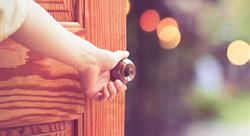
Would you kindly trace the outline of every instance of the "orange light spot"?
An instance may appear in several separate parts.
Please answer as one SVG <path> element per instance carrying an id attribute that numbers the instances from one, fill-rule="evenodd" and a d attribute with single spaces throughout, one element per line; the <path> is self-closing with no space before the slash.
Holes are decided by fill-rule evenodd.
<path id="1" fill-rule="evenodd" d="M 237 40 L 233 42 L 228 46 L 227 52 L 227 56 L 230 62 L 235 65 L 243 65 L 247 63 L 250 59 L 250 45 L 248 45 L 248 43 L 244 41 L 240 40 Z"/>
<path id="2" fill-rule="evenodd" d="M 131 5 L 130 7 L 130 1 L 128 0 L 126 0 L 126 14 L 128 14 L 130 10 Z"/>
<path id="3" fill-rule="evenodd" d="M 160 22 L 157 27 L 157 32 L 159 36 L 160 31 L 167 26 L 174 26 L 178 28 L 178 24 L 174 18 L 168 17 L 164 19 L 160 21 Z"/>
<path id="4" fill-rule="evenodd" d="M 157 27 L 158 23 L 159 23 L 160 19 L 159 13 L 155 10 L 154 9 L 150 9 L 148 10 L 147 10 L 141 15 L 140 20 L 140 26 L 143 31 L 150 32 L 154 31 Z"/>
<path id="5" fill-rule="evenodd" d="M 161 47 L 165 49 L 172 49 L 177 47 L 181 40 L 181 35 L 179 29 L 177 27 L 170 25 L 168 26 L 167 26 L 163 28 L 162 29 L 159 33 L 158 35 L 160 42 Z"/>

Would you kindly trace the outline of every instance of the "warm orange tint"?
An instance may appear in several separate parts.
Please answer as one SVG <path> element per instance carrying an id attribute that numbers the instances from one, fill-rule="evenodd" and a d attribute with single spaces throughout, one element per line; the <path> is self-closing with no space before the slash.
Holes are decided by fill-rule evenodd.
<path id="1" fill-rule="evenodd" d="M 170 17 L 168 17 L 166 18 L 162 20 L 161 20 L 157 27 L 157 30 L 158 36 L 160 32 L 164 27 L 172 25 L 170 26 L 174 26 L 178 28 L 178 24 L 177 24 L 176 20 Z"/>
<path id="2" fill-rule="evenodd" d="M 157 27 L 158 23 L 159 23 L 160 19 L 159 13 L 155 10 L 154 9 L 150 9 L 148 10 L 147 10 L 141 15 L 140 20 L 140 26 L 143 31 L 150 32 L 154 31 Z"/>
<path id="3" fill-rule="evenodd" d="M 130 10 L 131 5 L 130 7 L 130 1 L 128 0 L 126 0 L 126 14 L 128 14 Z"/>
<path id="4" fill-rule="evenodd" d="M 158 35 L 160 42 L 161 47 L 165 49 L 172 49 L 176 47 L 177 47 L 180 42 L 181 38 L 181 35 L 179 29 L 177 27 L 170 25 L 168 26 L 167 26 L 163 28 L 162 29 L 159 33 Z"/>
<path id="5" fill-rule="evenodd" d="M 228 46 L 227 52 L 227 56 L 230 62 L 235 65 L 243 65 L 247 63 L 249 61 L 250 57 L 250 45 L 244 41 L 240 40 L 237 40 L 233 42 Z"/>

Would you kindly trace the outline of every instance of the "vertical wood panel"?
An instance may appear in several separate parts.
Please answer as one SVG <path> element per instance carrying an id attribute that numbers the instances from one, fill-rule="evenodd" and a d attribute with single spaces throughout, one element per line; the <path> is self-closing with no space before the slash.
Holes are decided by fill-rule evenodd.
<path id="1" fill-rule="evenodd" d="M 1 65 L 0 70 L 1 74 L 0 79 L 0 96 L 1 112 L 0 120 L 1 136 L 18 136 L 27 133 L 27 135 L 37 135 L 29 130 L 35 126 L 23 126 L 57 121 L 74 119 L 79 118 L 78 122 L 64 128 L 71 131 L 56 131 L 49 134 L 39 132 L 39 136 L 48 135 L 62 135 L 71 136 L 71 132 L 81 136 L 83 132 L 85 136 L 124 136 L 124 120 L 125 98 L 124 94 L 119 95 L 115 100 L 102 103 L 97 102 L 88 99 L 86 100 L 81 92 L 76 71 L 69 67 L 54 60 L 33 52 L 11 41 L 7 41 L 8 47 L 1 46 L 0 51 L 5 53 L 0 55 Z M 99 47 L 111 50 L 125 50 L 126 46 L 126 29 L 125 0 L 88 0 L 83 4 L 84 0 L 73 0 L 77 6 L 79 4 L 85 6 L 85 10 L 80 6 L 79 12 L 70 10 L 70 14 L 75 13 L 76 19 L 80 23 L 76 25 L 72 24 L 63 24 L 70 27 L 73 32 L 79 33 L 79 29 L 86 28 L 86 39 L 90 41 Z M 43 3 L 50 2 L 59 4 L 66 0 L 39 0 Z M 16 56 L 21 59 L 11 59 L 9 55 L 10 50 L 13 53 L 11 57 Z M 39 128 L 39 131 L 45 132 L 44 126 Z M 67 16 L 60 13 L 59 18 Z M 21 126 L 17 128 L 8 128 L 6 127 Z M 63 7 L 53 7 L 54 9 Z M 17 62 L 8 60 L 18 60 Z M 7 109 L 11 106 L 12 109 Z"/>
<path id="2" fill-rule="evenodd" d="M 85 11 L 86 20 L 85 24 L 86 32 L 86 39 L 90 41 L 99 47 L 107 49 L 114 51 L 119 49 L 124 51 L 126 47 L 126 25 L 125 4 L 125 0 L 90 0 L 85 2 L 85 6 L 86 10 Z M 85 117 L 85 136 L 124 136 L 124 129 L 125 95 L 121 93 L 115 100 L 103 103 L 99 103 L 91 100 L 86 100 L 85 112 L 86 110 Z"/>

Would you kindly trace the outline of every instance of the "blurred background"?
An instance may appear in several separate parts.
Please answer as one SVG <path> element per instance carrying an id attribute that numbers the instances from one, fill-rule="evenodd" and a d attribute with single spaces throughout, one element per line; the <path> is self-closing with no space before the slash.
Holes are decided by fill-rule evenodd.
<path id="1" fill-rule="evenodd" d="M 127 0 L 127 47 L 130 52 L 130 57 L 135 63 L 137 67 L 137 72 L 136 79 L 128 85 L 129 89 L 126 94 L 126 122 L 125 135 L 128 136 L 250 136 L 250 27 L 250 0 Z"/>

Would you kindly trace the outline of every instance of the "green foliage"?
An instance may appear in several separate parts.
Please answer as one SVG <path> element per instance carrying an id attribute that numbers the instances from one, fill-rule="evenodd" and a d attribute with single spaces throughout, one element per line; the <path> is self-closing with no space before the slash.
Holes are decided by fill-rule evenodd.
<path id="1" fill-rule="evenodd" d="M 203 93 L 200 91 L 194 91 L 192 95 L 189 99 L 194 110 L 197 112 L 201 115 L 203 114 L 208 120 L 211 116 L 205 115 L 204 114 L 207 114 L 207 110 L 211 112 L 209 113 L 214 115 L 212 117 L 216 120 L 224 122 L 232 123 L 249 122 L 250 122 L 250 95 L 248 94 L 236 96 L 222 95 L 207 94 Z"/>
<path id="2" fill-rule="evenodd" d="M 203 5 L 202 6 L 202 12 L 197 13 L 197 22 L 198 22 L 197 26 L 199 31 L 200 37 L 202 39 L 210 45 L 224 45 L 225 42 L 229 42 L 240 39 L 245 41 L 250 42 L 250 21 L 249 0 L 221 0 L 214 3 L 209 3 L 209 2 Z"/>
<path id="3" fill-rule="evenodd" d="M 233 33 L 231 34 L 235 36 L 235 39 L 241 39 L 250 42 L 250 12 L 249 8 L 250 3 L 249 0 L 222 0 L 222 4 L 226 9 L 228 15 L 225 19 L 225 23 L 226 22 L 231 25 L 230 26 L 231 28 Z"/>

